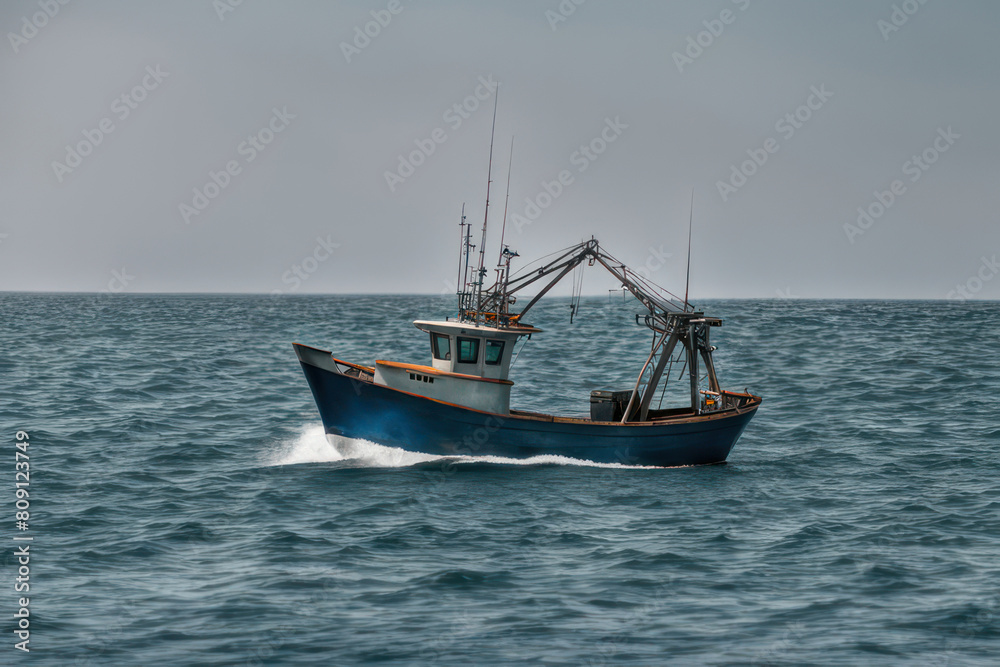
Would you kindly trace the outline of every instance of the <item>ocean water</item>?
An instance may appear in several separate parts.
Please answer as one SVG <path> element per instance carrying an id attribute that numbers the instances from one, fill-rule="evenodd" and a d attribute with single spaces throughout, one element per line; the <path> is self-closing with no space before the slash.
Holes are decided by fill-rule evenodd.
<path id="1" fill-rule="evenodd" d="M 68 295 L 0 294 L 0 411 L 4 448 L 0 490 L 6 508 L 0 602 L 4 632 L 0 664 L 75 665 L 998 665 L 1000 649 L 1000 303 L 761 300 L 699 303 L 726 323 L 713 334 L 722 385 L 763 394 L 765 402 L 725 465 L 646 470 L 545 457 L 524 462 L 472 457 L 440 459 L 348 440 L 327 441 L 290 342 L 314 344 L 361 363 L 384 357 L 426 363 L 429 343 L 410 321 L 450 314 L 453 300 L 437 297 Z M 513 370 L 515 407 L 585 415 L 590 389 L 629 387 L 648 350 L 648 331 L 634 324 L 635 304 L 618 299 L 588 299 L 571 327 L 567 300 L 541 302 L 532 323 L 549 330 L 526 345 Z M 14 536 L 30 536 L 30 656 L 14 649 L 17 568 Z M 14 522 L 14 444 L 18 429 L 30 434 L 30 529 L 18 532 Z"/>

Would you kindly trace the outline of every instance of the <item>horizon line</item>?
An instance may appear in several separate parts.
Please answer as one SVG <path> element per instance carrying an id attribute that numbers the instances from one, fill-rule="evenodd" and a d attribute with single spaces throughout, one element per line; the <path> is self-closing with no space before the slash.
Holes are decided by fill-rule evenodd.
<path id="1" fill-rule="evenodd" d="M 368 296 L 401 296 L 453 298 L 457 295 L 449 294 L 414 292 L 237 292 L 215 291 L 138 291 L 124 290 L 119 292 L 70 290 L 0 290 L 0 295 L 21 295 L 140 296 L 259 296 L 276 297 Z M 756 301 L 760 300 L 777 301 L 929 301 L 951 303 L 966 303 L 971 301 L 983 303 L 1000 302 L 999 298 L 987 298 L 951 299 L 943 297 L 883 297 L 875 296 L 859 297 L 855 296 L 815 297 L 780 296 L 765 296 L 735 297 L 713 296 L 690 299 L 694 301 L 729 300 L 734 301 Z M 608 294 L 582 294 L 583 298 L 610 298 L 620 290 L 608 290 Z M 574 298 L 571 296 L 552 295 L 547 300 Z"/>

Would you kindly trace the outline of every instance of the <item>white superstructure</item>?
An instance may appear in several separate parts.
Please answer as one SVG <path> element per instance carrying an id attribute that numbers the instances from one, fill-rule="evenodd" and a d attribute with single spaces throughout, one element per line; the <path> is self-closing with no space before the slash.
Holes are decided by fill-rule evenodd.
<path id="1" fill-rule="evenodd" d="M 378 384 L 458 405 L 497 414 L 508 414 L 510 407 L 510 388 L 513 384 L 508 377 L 515 344 L 520 337 L 542 331 L 533 327 L 523 326 L 498 328 L 457 321 L 431 321 L 417 320 L 413 325 L 430 335 L 432 365 L 428 366 L 380 360 L 375 363 L 374 382 Z"/>

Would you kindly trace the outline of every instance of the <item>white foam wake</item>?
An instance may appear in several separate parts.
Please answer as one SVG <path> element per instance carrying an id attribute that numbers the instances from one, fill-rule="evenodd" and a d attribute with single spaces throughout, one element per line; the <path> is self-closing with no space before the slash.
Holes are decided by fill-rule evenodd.
<path id="1" fill-rule="evenodd" d="M 490 455 L 476 456 L 465 455 L 441 456 L 411 452 L 398 448 L 381 445 L 369 441 L 325 434 L 322 425 L 305 425 L 295 438 L 284 442 L 266 464 L 271 466 L 344 461 L 350 461 L 353 467 L 406 467 L 418 464 L 443 460 L 458 464 L 467 463 L 486 463 L 502 465 L 559 465 L 622 469 L 659 469 L 655 466 L 642 466 L 617 463 L 600 463 L 557 455 L 539 455 L 524 459 L 517 459 Z"/>

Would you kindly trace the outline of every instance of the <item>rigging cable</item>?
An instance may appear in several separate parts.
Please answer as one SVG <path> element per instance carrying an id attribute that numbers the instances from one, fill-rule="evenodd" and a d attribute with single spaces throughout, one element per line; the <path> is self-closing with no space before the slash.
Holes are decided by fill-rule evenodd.
<path id="1" fill-rule="evenodd" d="M 576 268 L 574 276 L 574 281 L 570 307 L 571 307 L 570 322 L 572 325 L 574 317 L 579 311 L 580 304 L 582 293 L 582 289 L 584 270 L 585 265 L 581 262 Z"/>
<path id="2" fill-rule="evenodd" d="M 514 354 L 512 359 L 508 370 L 512 369 L 520 353 L 524 348 L 526 344 L 530 339 L 530 334 L 529 336 L 521 339 L 522 344 L 520 348 L 515 350 Z"/>
<path id="3" fill-rule="evenodd" d="M 668 363 L 668 367 L 664 375 L 663 385 L 660 398 L 658 404 L 658 409 L 662 409 L 662 404 L 666 388 L 669 383 L 669 379 L 675 360 L 679 359 L 679 356 L 676 357 L 672 354 Z"/>
<path id="4" fill-rule="evenodd" d="M 686 278 L 684 302 L 684 312 L 687 312 L 689 303 L 688 300 L 690 280 L 691 239 L 692 238 L 693 220 L 693 212 L 694 188 L 692 188 L 691 195 L 691 199 L 689 219 L 689 234 L 687 254 L 687 263 Z"/>

